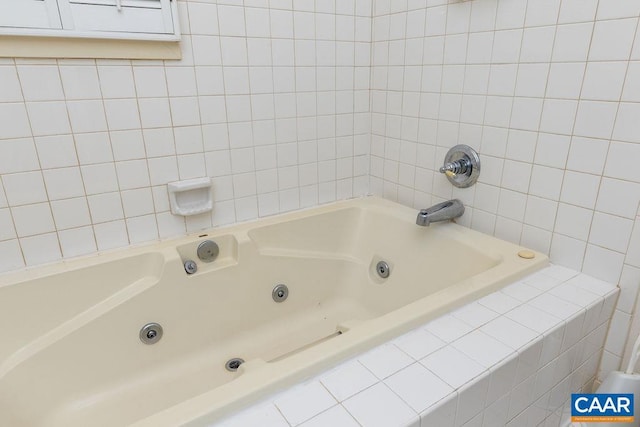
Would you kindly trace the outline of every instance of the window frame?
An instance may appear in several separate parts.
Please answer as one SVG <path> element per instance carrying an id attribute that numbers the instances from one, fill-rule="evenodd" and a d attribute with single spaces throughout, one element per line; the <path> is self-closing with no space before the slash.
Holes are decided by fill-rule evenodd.
<path id="1" fill-rule="evenodd" d="M 165 41 L 176 42 L 181 40 L 180 30 L 176 0 L 158 0 L 161 5 L 160 9 L 163 19 L 163 25 L 168 29 L 168 19 L 171 23 L 172 32 L 162 33 L 115 31 L 105 31 L 77 30 L 68 27 L 74 26 L 70 0 L 31 0 L 35 1 L 43 1 L 46 6 L 51 18 L 52 5 L 55 5 L 57 15 L 59 19 L 60 27 L 45 28 L 37 27 L 0 26 L 0 36 L 20 36 L 46 38 L 46 37 L 61 38 L 128 40 L 153 41 Z M 93 3 L 89 0 L 81 3 Z M 114 0 L 112 7 L 116 8 Z"/>

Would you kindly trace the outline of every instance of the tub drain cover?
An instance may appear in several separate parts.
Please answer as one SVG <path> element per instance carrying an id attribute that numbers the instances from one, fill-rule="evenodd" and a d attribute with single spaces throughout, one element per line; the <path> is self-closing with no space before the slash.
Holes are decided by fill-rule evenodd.
<path id="1" fill-rule="evenodd" d="M 244 360 L 240 358 L 232 358 L 226 362 L 225 367 L 228 371 L 233 372 L 237 371 L 240 366 L 240 365 L 244 363 Z"/>
<path id="2" fill-rule="evenodd" d="M 139 333 L 139 337 L 142 342 L 149 345 L 157 343 L 162 337 L 163 333 L 163 329 L 161 325 L 157 323 L 148 323 L 142 327 Z"/>

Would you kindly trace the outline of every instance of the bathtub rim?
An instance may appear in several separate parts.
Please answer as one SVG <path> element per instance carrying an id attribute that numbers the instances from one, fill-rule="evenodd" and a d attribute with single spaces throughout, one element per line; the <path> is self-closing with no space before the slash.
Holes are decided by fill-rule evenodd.
<path id="1" fill-rule="evenodd" d="M 430 295 L 379 317 L 365 321 L 335 339 L 320 343 L 276 362 L 254 361 L 245 368 L 251 376 L 242 375 L 231 382 L 179 403 L 160 412 L 133 423 L 130 427 L 164 427 L 175 426 L 202 427 L 221 420 L 239 410 L 306 380 L 337 364 L 410 331 L 461 306 L 518 280 L 511 277 L 504 277 L 495 281 L 490 285 L 473 291 L 463 296 L 457 295 L 449 288 L 447 303 L 435 302 Z M 547 257 L 520 270 L 520 277 L 536 272 L 548 265 Z M 465 286 L 465 280 L 454 285 L 457 289 Z"/>
<path id="2" fill-rule="evenodd" d="M 236 410 L 319 372 L 328 367 L 410 330 L 431 319 L 450 311 L 453 307 L 461 305 L 515 280 L 509 275 L 496 279 L 492 285 L 463 296 L 458 295 L 452 296 L 452 302 L 441 306 L 437 309 L 429 309 L 436 302 L 420 303 L 428 296 L 377 318 L 366 321 L 367 327 L 355 327 L 336 340 L 331 340 L 292 355 L 281 361 L 268 363 L 249 363 L 243 368 L 252 374 L 242 375 L 237 379 L 218 388 L 178 403 L 133 423 L 134 427 L 144 427 L 170 425 L 201 425 L 218 420 Z M 225 235 L 233 235 L 248 240 L 250 230 L 352 207 L 371 207 L 395 218 L 406 221 L 408 215 L 412 221 L 417 210 L 376 197 L 362 197 L 239 223 L 209 229 L 185 236 L 112 251 L 85 256 L 7 274 L 0 276 L 0 288 L 39 278 L 150 253 L 160 253 L 166 261 L 178 259 L 176 246 L 190 244 L 203 239 L 203 234 L 212 239 Z M 442 223 L 433 225 L 431 229 L 449 228 L 460 234 L 473 235 L 518 249 L 523 248 L 464 227 Z M 548 257 L 537 252 L 535 261 L 511 260 L 525 267 L 518 272 L 519 277 L 542 268 L 548 263 Z M 401 311 L 405 313 L 392 327 L 384 325 Z M 492 275 L 506 267 L 505 262 L 481 274 L 493 271 Z M 406 311 L 408 306 L 413 308 L 410 316 Z M 376 333 L 371 335 L 370 330 L 377 328 Z M 469 284 L 462 281 L 454 286 Z"/>
<path id="3" fill-rule="evenodd" d="M 489 240 L 501 246 L 513 248 L 511 256 L 490 269 L 438 292 L 438 301 L 429 295 L 374 319 L 367 320 L 335 339 L 323 342 L 281 360 L 270 362 L 259 360 L 247 361 L 243 368 L 249 375 L 243 375 L 231 382 L 182 402 L 132 424 L 132 427 L 156 427 L 182 425 L 191 427 L 204 426 L 223 419 L 238 410 L 305 380 L 338 363 L 390 340 L 448 312 L 543 268 L 550 263 L 547 256 L 534 250 L 535 258 L 531 260 L 520 259 L 516 253 L 525 248 L 456 224 L 433 224 L 433 228 L 445 227 L 452 228 L 453 232 Z M 312 209 L 314 215 L 352 206 L 362 201 L 381 209 L 387 214 L 406 220 L 406 216 L 399 213 L 413 214 L 413 209 L 376 197 L 367 197 L 338 202 Z M 261 227 L 310 216 L 309 210 L 269 217 Z M 487 254 L 495 258 L 495 250 Z M 466 288 L 470 291 L 465 293 L 459 293 Z M 516 273 L 509 272 L 518 266 Z M 487 285 L 486 281 L 491 279 L 491 284 Z M 447 300 L 443 305 L 441 298 Z"/>

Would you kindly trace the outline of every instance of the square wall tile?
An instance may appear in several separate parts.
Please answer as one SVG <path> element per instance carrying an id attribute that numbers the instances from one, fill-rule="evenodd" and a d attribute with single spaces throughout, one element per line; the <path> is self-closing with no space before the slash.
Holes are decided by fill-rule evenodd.
<path id="1" fill-rule="evenodd" d="M 457 389 L 463 385 L 475 379 L 487 369 L 451 346 L 447 346 L 420 360 L 420 363 L 454 389 Z"/>
<path id="2" fill-rule="evenodd" d="M 104 103 L 109 130 L 114 131 L 140 128 L 140 115 L 137 102 L 133 99 L 118 99 L 116 100 L 105 100 Z"/>
<path id="3" fill-rule="evenodd" d="M 149 214 L 154 212 L 154 208 L 151 190 L 150 188 L 141 188 L 139 189 L 122 191 L 121 193 L 122 203 L 124 210 L 125 217 L 129 218 L 130 217 L 139 216 Z"/>
<path id="4" fill-rule="evenodd" d="M 69 120 L 69 115 L 67 107 L 69 103 L 58 101 L 53 101 L 49 102 L 31 102 L 27 103 L 27 109 L 32 131 L 34 136 L 59 135 L 71 133 L 71 128 Z"/>
<path id="5" fill-rule="evenodd" d="M 609 249 L 624 253 L 627 249 L 633 225 L 633 221 L 629 219 L 621 218 L 617 216 L 596 212 L 594 216 L 589 237 L 589 242 L 603 247 Z"/>
<path id="6" fill-rule="evenodd" d="M 525 216 L 524 219 L 526 223 L 549 231 L 553 230 L 554 224 L 558 208 L 558 203 L 547 199 L 533 196 L 528 196 L 527 200 Z"/>
<path id="7" fill-rule="evenodd" d="M 505 3 L 499 3 L 498 5 L 495 26 L 496 29 L 513 28 L 521 28 L 524 24 L 527 10 L 526 9 L 526 2 L 520 1 Z"/>
<path id="8" fill-rule="evenodd" d="M 553 25 L 557 23 L 561 2 L 560 0 L 545 0 L 532 4 L 527 4 L 525 26 L 530 26 Z"/>
<path id="9" fill-rule="evenodd" d="M 139 99 L 138 102 L 140 113 L 141 126 L 144 128 L 160 128 L 172 126 L 171 116 L 168 98 L 147 98 L 143 99 Z"/>
<path id="10" fill-rule="evenodd" d="M 146 215 L 127 219 L 126 222 L 129 238 L 129 240 L 132 244 L 148 242 L 158 239 L 158 234 L 157 223 L 154 215 Z"/>
<path id="11" fill-rule="evenodd" d="M 133 160 L 120 162 L 115 163 L 120 189 L 130 189 L 150 186 L 149 173 L 146 160 Z"/>
<path id="12" fill-rule="evenodd" d="M 635 182 L 640 182 L 640 172 L 635 168 L 631 167 L 631 163 L 640 153 L 640 144 L 625 143 L 619 142 L 612 142 L 610 146 L 609 152 L 605 166 L 604 175 L 609 177 L 623 179 Z"/>
<path id="13" fill-rule="evenodd" d="M 164 97 L 168 94 L 164 67 L 154 66 L 135 66 L 133 69 L 137 97 Z M 199 3 L 190 3 L 194 5 Z"/>
<path id="14" fill-rule="evenodd" d="M 312 418 L 337 403 L 328 391 L 318 382 L 312 382 L 298 387 L 297 387 L 286 392 L 275 401 L 276 405 L 287 420 L 295 426 L 307 420 Z"/>
<path id="15" fill-rule="evenodd" d="M 67 102 L 67 108 L 72 129 L 74 133 L 95 132 L 107 130 L 106 114 L 104 108 L 103 102 L 100 100 L 85 100 L 81 101 L 77 101 Z"/>
<path id="16" fill-rule="evenodd" d="M 214 4 L 190 2 L 188 4 L 188 14 L 190 25 L 191 33 L 196 34 L 213 35 L 218 34 L 218 23 L 217 6 Z"/>
<path id="17" fill-rule="evenodd" d="M 627 264 L 623 267 L 623 270 L 619 285 L 620 287 L 620 296 L 617 305 L 617 309 L 627 313 L 631 313 L 634 307 L 638 292 L 638 288 L 637 284 L 640 283 L 640 268 L 635 267 L 628 265 L 629 261 L 626 260 Z"/>
<path id="18" fill-rule="evenodd" d="M 8 207 L 8 205 L 4 189 L 1 185 L 0 187 L 0 207 L 4 208 L 7 207 Z M 1 179 L 0 182 L 1 184 Z"/>
<path id="19" fill-rule="evenodd" d="M 2 103 L 0 106 L 0 127 L 2 130 L 2 138 L 18 138 L 30 136 L 31 132 L 28 118 L 24 103 Z"/>
<path id="20" fill-rule="evenodd" d="M 560 201 L 591 209 L 593 209 L 597 198 L 597 194 L 600 182 L 600 177 L 596 175 L 587 174 L 576 172 L 566 171 L 564 177 Z"/>
<path id="21" fill-rule="evenodd" d="M 79 134 L 74 137 L 76 145 L 75 149 L 80 163 L 82 165 L 105 163 L 114 161 L 110 141 L 109 134 L 105 132 L 95 133 Z"/>
<path id="22" fill-rule="evenodd" d="M 5 209 L 0 209 L 0 240 L 4 241 L 16 238 L 16 234 L 14 226 L 12 217 L 9 209 L 3 208 Z"/>
<path id="23" fill-rule="evenodd" d="M 11 173 L 33 171 L 40 169 L 40 165 L 34 142 L 32 138 L 22 138 L 20 139 L 10 139 L 0 140 L 0 173 L 4 174 Z"/>
<path id="24" fill-rule="evenodd" d="M 48 197 L 51 200 L 67 199 L 68 198 L 84 196 L 85 194 L 84 186 L 79 167 L 72 167 L 70 168 L 64 168 L 44 170 L 43 174 L 46 186 Z"/>
<path id="25" fill-rule="evenodd" d="M 62 256 L 61 254 L 59 241 L 56 233 L 50 233 L 48 234 L 42 234 L 30 237 L 20 239 L 20 246 L 24 255 L 24 258 L 27 266 L 35 265 L 52 262 L 60 260 Z"/>
<path id="26" fill-rule="evenodd" d="M 591 22 L 559 25 L 556 30 L 552 60 L 554 62 L 586 61 L 588 53 L 594 24 Z"/>
<path id="27" fill-rule="evenodd" d="M 628 65 L 627 74 L 624 85 L 622 96 L 622 101 L 629 101 L 636 102 L 640 101 L 640 62 L 630 62 Z"/>
<path id="28" fill-rule="evenodd" d="M 589 138 L 573 137 L 571 141 L 571 145 L 568 158 L 567 169 L 594 174 L 601 174 L 603 170 L 605 161 L 609 146 L 609 142 L 606 140 Z"/>
<path id="29" fill-rule="evenodd" d="M 415 361 L 393 344 L 385 344 L 387 345 L 380 346 L 357 358 L 361 363 L 375 375 L 379 378 L 383 379 L 414 362 Z M 393 360 L 395 362 L 388 363 Z"/>
<path id="30" fill-rule="evenodd" d="M 593 21 L 595 17 L 598 5 L 598 0 L 564 0 L 561 5 L 559 19 L 559 23 L 580 22 Z"/>
<path id="31" fill-rule="evenodd" d="M 16 206 L 47 201 L 47 195 L 44 184 L 43 176 L 40 171 L 29 172 L 13 174 L 7 174 L 2 177 L 7 200 L 10 206 Z"/>
<path id="32" fill-rule="evenodd" d="M 343 402 L 343 405 L 362 427 L 382 427 L 397 423 L 407 423 L 416 418 L 417 414 L 401 399 L 385 385 L 383 383 L 379 383 Z M 374 406 L 370 402 L 375 402 Z"/>
<path id="33" fill-rule="evenodd" d="M 540 131 L 545 132 L 566 135 L 571 135 L 573 132 L 578 105 L 577 101 L 570 100 L 552 99 L 548 98 L 544 100 L 542 114 L 540 124 Z"/>
<path id="34" fill-rule="evenodd" d="M 63 90 L 58 67 L 46 65 L 19 65 L 17 68 L 24 96 L 26 101 L 42 101 L 61 100 L 65 97 Z"/>
<path id="35" fill-rule="evenodd" d="M 587 274 L 610 283 L 618 283 L 622 271 L 624 259 L 624 255 L 620 253 L 599 246 L 588 244 L 585 255 L 584 264 L 582 271 Z"/>
<path id="36" fill-rule="evenodd" d="M 111 145 L 115 161 L 125 160 L 129 160 L 145 158 L 145 151 L 142 132 L 139 130 L 132 130 L 128 131 L 115 131 L 110 133 Z"/>
<path id="37" fill-rule="evenodd" d="M 627 19 L 622 19 L 602 21 L 597 21 L 594 28 L 593 37 L 589 53 L 589 60 L 593 61 L 606 60 L 628 60 L 631 50 L 638 21 L 637 17 Z"/>
<path id="38" fill-rule="evenodd" d="M 3 81 L 4 85 L 0 89 L 0 102 L 19 102 L 24 100 L 22 93 L 21 86 L 19 81 L 16 67 L 12 65 L 4 65 L 0 67 L 0 81 Z"/>
<path id="39" fill-rule="evenodd" d="M 529 190 L 530 194 L 552 200 L 559 200 L 564 174 L 563 170 L 559 169 L 536 165 L 533 168 L 531 176 L 531 180 Z"/>
<path id="40" fill-rule="evenodd" d="M 534 63 L 549 62 L 552 56 L 554 40 L 556 32 L 555 26 L 551 25 L 552 26 L 536 27 L 529 27 L 524 29 L 522 45 L 520 57 L 520 62 L 530 62 Z"/>
<path id="41" fill-rule="evenodd" d="M 18 269 L 24 267 L 25 263 L 20 245 L 16 239 L 10 240 L 0 242 L 0 268 L 3 271 L 9 271 Z"/>
<path id="42" fill-rule="evenodd" d="M 593 211 L 591 210 L 568 204 L 560 203 L 555 223 L 554 231 L 561 234 L 585 241 L 587 240 L 593 216 Z"/>
<path id="43" fill-rule="evenodd" d="M 627 141 L 636 143 L 640 142 L 640 127 L 634 119 L 637 115 L 639 111 L 638 104 L 634 103 L 621 103 L 619 109 L 614 130 L 613 138 L 617 140 Z"/>
<path id="44" fill-rule="evenodd" d="M 581 96 L 582 99 L 609 101 L 619 101 L 627 69 L 627 61 L 617 61 L 615 62 L 588 62 L 587 64 Z"/>
<path id="45" fill-rule="evenodd" d="M 320 380 L 327 389 L 339 402 L 343 401 L 361 391 L 378 382 L 378 379 L 357 360 L 349 362 L 321 377 Z"/>
<path id="46" fill-rule="evenodd" d="M 300 425 L 303 427 L 323 427 L 328 425 L 348 427 L 358 427 L 359 425 L 351 415 L 340 405 L 336 405 L 306 422 Z M 262 422 L 261 420 L 261 425 L 265 425 Z"/>
<path id="47" fill-rule="evenodd" d="M 616 113 L 617 105 L 613 103 L 589 101 L 580 101 L 574 130 L 576 135 L 608 139 L 612 134 Z"/>
<path id="48" fill-rule="evenodd" d="M 67 230 L 59 231 L 58 234 L 63 255 L 66 258 L 88 254 L 96 251 L 96 246 L 95 239 L 92 227 L 88 226 L 86 227 L 76 228 Z"/>
<path id="49" fill-rule="evenodd" d="M 458 408 L 456 416 L 456 423 L 466 423 L 479 413 L 484 409 L 484 400 L 486 396 L 490 380 L 489 374 L 488 374 L 481 377 L 479 380 L 465 386 L 458 390 Z M 478 422 L 482 417 L 482 413 L 481 416 L 477 418 Z"/>
<path id="50" fill-rule="evenodd" d="M 83 197 L 69 199 L 56 201 L 51 202 L 51 208 L 57 230 L 61 230 L 89 225 L 91 224 L 91 220 L 87 203 L 87 200 Z"/>
<path id="51" fill-rule="evenodd" d="M 16 231 L 19 237 L 24 237 L 42 234 L 55 231 L 55 227 L 49 203 L 38 203 L 29 205 L 16 207 L 11 209 Z"/>
<path id="52" fill-rule="evenodd" d="M 94 225 L 94 233 L 98 250 L 106 250 L 116 248 L 123 247 L 129 244 L 129 239 L 128 239 L 126 226 L 124 221 L 114 221 Z"/>
<path id="53" fill-rule="evenodd" d="M 550 259 L 555 263 L 575 269 L 579 270 L 582 268 L 586 246 L 586 241 L 581 240 L 565 236 L 561 234 L 553 233 L 550 255 Z"/>
<path id="54" fill-rule="evenodd" d="M 488 367 L 508 357 L 513 354 L 513 349 L 480 331 L 476 330 L 466 335 L 455 341 L 452 345 L 457 349 L 471 358 L 483 366 Z M 479 348 L 483 348 L 483 351 L 478 351 Z"/>
<path id="55" fill-rule="evenodd" d="M 404 352 L 416 360 L 418 360 L 430 354 L 446 345 L 445 342 L 429 332 L 423 329 L 420 329 L 406 334 L 399 337 L 394 340 L 394 344 Z"/>
<path id="56" fill-rule="evenodd" d="M 119 190 L 115 167 L 113 163 L 100 163 L 100 164 L 81 166 L 81 171 L 86 193 L 88 195 L 97 194 L 115 191 Z"/>
<path id="57" fill-rule="evenodd" d="M 384 383 L 407 403 L 415 412 L 420 413 L 451 393 L 454 389 L 439 378 L 433 373 L 420 364 L 416 363 L 402 370 L 386 379 Z"/>
<path id="58" fill-rule="evenodd" d="M 41 167 L 44 169 L 66 167 L 78 165 L 78 161 L 73 135 L 58 135 L 60 136 L 36 137 L 35 141 L 37 152 Z"/>
<path id="59" fill-rule="evenodd" d="M 101 98 L 100 83 L 98 76 L 96 66 L 90 66 L 80 65 L 76 66 L 72 65 L 65 65 L 59 67 L 60 74 L 64 90 L 65 99 L 96 99 Z"/>
<path id="60" fill-rule="evenodd" d="M 219 423 L 220 427 L 241 427 L 251 425 L 262 425 L 266 427 L 288 427 L 289 423 L 285 419 L 275 405 L 271 404 L 263 404 L 248 411 L 244 411 L 238 414 L 223 420 Z"/>
<path id="61" fill-rule="evenodd" d="M 103 98 L 134 98 L 136 95 L 133 72 L 131 66 L 118 66 L 110 65 L 108 66 L 98 66 L 98 72 L 100 80 L 101 91 Z"/>

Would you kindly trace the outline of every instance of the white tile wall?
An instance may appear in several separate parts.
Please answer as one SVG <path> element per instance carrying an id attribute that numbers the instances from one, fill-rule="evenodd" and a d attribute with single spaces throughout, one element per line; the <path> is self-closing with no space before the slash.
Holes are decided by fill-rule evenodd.
<path id="1" fill-rule="evenodd" d="M 372 84 L 371 192 L 420 209 L 442 200 L 457 197 L 468 207 L 461 223 L 484 232 L 548 253 L 553 261 L 612 283 L 624 283 L 626 302 L 621 299 L 603 362 L 609 369 L 619 367 L 640 282 L 630 271 L 638 266 L 632 251 L 640 237 L 638 218 L 640 174 L 634 164 L 640 156 L 640 141 L 638 81 L 640 37 L 638 27 L 640 8 L 631 2 L 557 0 L 431 1 L 416 3 L 374 0 Z M 453 188 L 437 170 L 448 148 L 461 142 L 479 150 L 483 167 L 478 185 L 465 190 Z M 414 155 L 399 156 L 397 148 L 410 145 Z M 631 342 L 640 331 L 640 323 L 632 332 Z M 406 21 L 412 25 L 394 27 L 394 23 Z"/>
<path id="2" fill-rule="evenodd" d="M 392 427 L 522 426 L 527 425 L 558 427 L 568 420 L 568 402 L 571 392 L 590 392 L 618 291 L 614 286 L 569 269 L 553 266 L 433 321 L 372 350 L 232 416 L 213 425 L 223 427 L 251 425 L 249 421 L 264 418 L 259 424 L 281 426 Z M 614 313 L 612 326 L 618 321 Z"/>
<path id="3" fill-rule="evenodd" d="M 68 60 L 0 59 L 0 227 L 0 272 L 176 235 L 364 194 L 368 192 L 370 114 L 369 90 L 372 0 L 300 2 L 285 1 L 217 1 L 179 0 L 183 58 L 179 61 Z M 165 183 L 207 175 L 214 179 L 215 207 L 212 214 L 185 219 L 170 215 Z"/>

